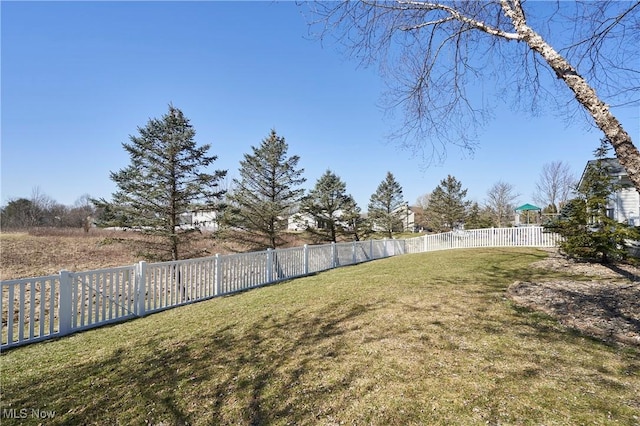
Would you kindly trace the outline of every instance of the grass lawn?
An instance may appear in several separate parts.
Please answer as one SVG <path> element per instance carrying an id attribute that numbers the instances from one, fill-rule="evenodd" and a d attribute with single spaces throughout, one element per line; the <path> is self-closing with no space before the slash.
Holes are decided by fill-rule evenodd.
<path id="1" fill-rule="evenodd" d="M 527 267 L 547 254 L 533 249 L 473 249 L 407 255 L 334 270 L 317 275 L 188 306 L 61 339 L 11 350 L 0 357 L 2 382 L 1 424 L 39 424 L 31 410 L 55 411 L 55 416 L 43 424 L 201 425 L 252 424 L 392 425 L 511 424 L 561 425 L 588 424 L 640 425 L 640 350 L 613 347 L 565 329 L 546 316 L 513 307 L 503 294 L 507 286 L 516 280 L 552 279 L 552 273 Z M 26 419 L 8 419 L 8 415 L 26 413 Z"/>

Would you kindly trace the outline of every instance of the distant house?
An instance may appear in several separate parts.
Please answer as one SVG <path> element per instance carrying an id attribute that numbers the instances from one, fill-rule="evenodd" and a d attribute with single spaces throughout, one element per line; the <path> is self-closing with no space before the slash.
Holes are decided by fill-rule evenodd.
<path id="1" fill-rule="evenodd" d="M 417 232 L 416 219 L 416 214 L 417 208 L 406 204 L 396 210 L 400 213 L 403 224 L 403 232 Z"/>
<path id="2" fill-rule="evenodd" d="M 417 232 L 418 230 L 416 223 L 416 213 L 418 210 L 418 208 L 410 206 L 406 203 L 397 207 L 393 212 L 393 213 L 398 220 L 401 229 L 394 229 L 394 232 L 400 231 L 405 232 Z M 383 232 L 387 230 L 377 224 L 373 224 L 373 230 L 377 232 Z"/>
<path id="3" fill-rule="evenodd" d="M 324 221 L 320 220 L 308 213 L 302 212 L 298 212 L 290 215 L 288 218 L 288 231 L 303 231 L 309 229 L 326 229 L 329 225 Z M 340 221 L 342 213 L 339 209 L 335 214 L 336 216 L 336 223 L 341 226 L 348 227 L 348 224 Z"/>
<path id="4" fill-rule="evenodd" d="M 309 228 L 317 228 L 317 222 L 315 218 L 309 214 L 301 212 L 298 212 L 293 214 L 288 217 L 288 231 L 303 231 Z"/>
<path id="5" fill-rule="evenodd" d="M 288 221 L 288 231 L 303 231 L 310 228 L 313 229 L 321 229 L 327 226 L 308 213 L 298 212 L 289 216 Z M 402 232 L 417 232 L 418 230 L 416 223 L 416 213 L 420 208 L 409 206 L 407 204 L 403 204 L 394 211 L 399 219 L 401 220 Z M 374 225 L 374 231 L 384 231 L 384 229 Z M 340 224 L 347 228 L 351 225 L 343 222 Z M 339 210 L 336 214 L 337 218 L 341 217 L 341 213 Z M 367 218 L 366 213 L 361 216 Z"/>
<path id="6" fill-rule="evenodd" d="M 182 226 L 189 227 L 198 228 L 202 230 L 211 231 L 217 231 L 219 227 L 217 219 L 217 211 L 208 211 L 202 210 L 200 211 L 194 211 L 185 213 L 181 215 L 181 222 Z"/>
<path id="7" fill-rule="evenodd" d="M 599 161 L 604 161 L 608 169 L 611 176 L 618 180 L 622 187 L 620 190 L 611 195 L 607 208 L 607 216 L 619 222 L 627 223 L 636 226 L 640 226 L 640 195 L 630 180 L 626 171 L 615 157 L 601 160 L 590 160 L 586 165 L 579 182 L 578 187 L 582 186 L 587 170 Z"/>

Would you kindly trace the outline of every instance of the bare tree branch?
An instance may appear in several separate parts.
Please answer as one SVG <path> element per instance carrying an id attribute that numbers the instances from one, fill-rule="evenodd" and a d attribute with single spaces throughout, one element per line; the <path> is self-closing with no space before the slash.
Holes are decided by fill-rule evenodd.
<path id="1" fill-rule="evenodd" d="M 525 3 L 520 0 L 452 1 L 401 0 L 378 2 L 366 0 L 357 2 L 326 3 L 321 1 L 313 3 L 311 29 L 319 29 L 317 36 L 320 40 L 330 37 L 343 44 L 363 66 L 378 64 L 382 75 L 387 77 L 388 89 L 383 98 L 391 113 L 400 111 L 399 127 L 389 136 L 430 162 L 445 160 L 447 146 L 454 145 L 472 153 L 478 132 L 491 117 L 497 103 L 509 98 L 517 105 L 535 114 L 545 109 L 562 110 L 567 117 L 575 118 L 579 111 L 605 134 L 636 187 L 640 189 L 640 155 L 628 134 L 610 110 L 609 104 L 635 104 L 639 102 L 640 72 L 637 59 L 640 55 L 640 1 L 626 2 L 609 1 L 531 2 Z M 487 96 L 486 92 L 501 94 L 499 99 Z"/>

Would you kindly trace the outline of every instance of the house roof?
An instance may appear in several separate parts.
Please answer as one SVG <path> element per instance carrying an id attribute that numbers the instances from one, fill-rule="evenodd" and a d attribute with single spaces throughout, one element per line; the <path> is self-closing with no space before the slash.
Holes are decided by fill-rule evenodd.
<path id="1" fill-rule="evenodd" d="M 531 211 L 540 210 L 542 209 L 538 207 L 528 203 L 516 208 L 515 211 Z"/>
<path id="2" fill-rule="evenodd" d="M 628 176 L 626 170 L 622 167 L 617 158 L 605 158 L 603 159 L 589 160 L 586 165 L 579 180 L 577 188 L 580 188 L 585 177 L 587 171 L 591 166 L 596 165 L 600 160 L 608 171 L 611 176 L 622 177 Z"/>

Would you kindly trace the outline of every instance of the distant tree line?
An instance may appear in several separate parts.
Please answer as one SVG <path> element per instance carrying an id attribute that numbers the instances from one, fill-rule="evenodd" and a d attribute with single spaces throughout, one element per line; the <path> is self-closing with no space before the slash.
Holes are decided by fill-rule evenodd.
<path id="1" fill-rule="evenodd" d="M 156 238 L 139 252 L 151 259 L 176 259 L 193 256 L 188 250 L 189 242 L 201 234 L 196 224 L 185 224 L 184 215 L 199 211 L 216 212 L 219 227 L 214 237 L 250 249 L 276 248 L 285 244 L 290 217 L 296 215 L 306 222 L 304 229 L 315 242 L 365 239 L 376 233 L 389 238 L 408 230 L 444 232 L 460 228 L 504 227 L 512 225 L 518 195 L 511 184 L 499 181 L 489 189 L 484 204 L 467 200 L 467 190 L 454 176 L 448 175 L 431 192 L 421 195 L 413 206 L 405 200 L 402 187 L 389 170 L 372 195 L 364 214 L 340 177 L 329 168 L 307 192 L 301 187 L 305 182 L 304 169 L 298 167 L 299 156 L 289 154 L 287 141 L 274 129 L 240 161 L 239 178 L 224 186 L 227 171 L 212 169 L 217 157 L 210 154 L 211 144 L 198 145 L 195 140 L 195 130 L 179 108 L 169 105 L 168 112 L 159 119 L 151 119 L 122 145 L 131 158 L 128 166 L 109 175 L 118 188 L 110 200 L 82 196 L 72 207 L 60 205 L 35 189 L 32 197 L 13 200 L 1 209 L 2 227 L 6 229 L 45 226 L 88 228 L 93 222 L 99 226 L 133 228 Z M 557 213 L 566 202 L 575 180 L 565 163 L 557 162 L 545 166 L 536 187 L 536 199 L 544 201 L 546 211 Z M 412 213 L 416 216 L 410 225 L 408 216 Z"/>
<path id="2" fill-rule="evenodd" d="M 91 225 L 96 209 L 88 195 L 83 195 L 71 206 L 60 204 L 41 192 L 38 188 L 34 189 L 30 198 L 18 198 L 10 201 L 0 209 L 0 226 L 4 229 L 25 229 L 37 227 L 83 228 L 87 231 Z"/>

